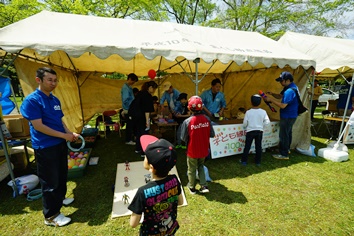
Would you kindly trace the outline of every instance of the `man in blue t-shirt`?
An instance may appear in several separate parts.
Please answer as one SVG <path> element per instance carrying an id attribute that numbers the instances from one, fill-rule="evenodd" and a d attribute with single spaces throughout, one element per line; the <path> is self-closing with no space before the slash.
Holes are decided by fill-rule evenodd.
<path id="1" fill-rule="evenodd" d="M 218 118 L 223 116 L 224 109 L 226 108 L 226 103 L 224 93 L 220 91 L 222 86 L 221 83 L 220 79 L 217 78 L 211 81 L 211 88 L 203 92 L 200 96 L 204 104 L 203 110 L 207 116 L 208 115 L 211 119 L 215 119 L 218 120 L 220 119 Z"/>
<path id="2" fill-rule="evenodd" d="M 341 116 L 343 116 L 346 106 L 348 97 L 349 96 L 350 84 L 340 86 L 338 93 L 339 93 L 339 97 L 337 105 L 338 113 Z M 347 111 L 346 115 L 349 117 L 354 109 L 354 89 L 352 88 L 351 94 L 347 107 Z M 352 79 L 352 77 L 350 77 L 346 79 L 348 83 L 351 83 Z"/>
<path id="3" fill-rule="evenodd" d="M 280 94 L 275 94 L 271 92 L 266 93 L 274 97 L 267 96 L 264 100 L 272 103 L 280 108 L 280 119 L 279 123 L 280 127 L 279 134 L 279 154 L 274 154 L 273 157 L 277 159 L 281 159 L 285 160 L 289 159 L 288 155 L 290 148 L 292 140 L 292 128 L 295 122 L 298 115 L 298 100 L 296 95 L 296 91 L 298 94 L 298 89 L 293 80 L 294 80 L 292 74 L 288 72 L 282 72 L 276 80 L 278 82 L 284 87 Z M 277 100 L 281 98 L 281 101 Z"/>
<path id="4" fill-rule="evenodd" d="M 35 81 L 38 83 L 38 88 L 26 97 L 21 106 L 21 113 L 23 117 L 29 120 L 32 145 L 36 159 L 38 176 L 41 184 L 42 192 L 43 213 L 45 218 L 44 223 L 51 226 L 64 226 L 72 220 L 59 212 L 63 204 L 70 204 L 74 199 L 65 197 L 67 189 L 67 182 L 68 166 L 67 157 L 68 151 L 66 141 L 74 142 L 79 136 L 79 134 L 71 132 L 64 123 L 62 119 L 64 115 L 62 111 L 60 101 L 51 92 L 55 89 L 59 82 L 56 73 L 53 69 L 44 67 L 37 70 Z"/>
<path id="5" fill-rule="evenodd" d="M 178 105 L 179 101 L 177 101 L 177 99 L 180 93 L 177 89 L 174 88 L 170 82 L 166 81 L 163 85 L 163 88 L 164 92 L 161 98 L 160 99 L 160 105 L 162 112 L 164 109 L 164 102 L 167 101 L 168 106 L 171 113 L 174 114 L 175 112 L 176 106 Z"/>
<path id="6" fill-rule="evenodd" d="M 123 107 L 122 116 L 124 119 L 126 123 L 125 138 L 125 143 L 128 145 L 134 145 L 136 144 L 133 139 L 133 126 L 132 121 L 133 120 L 128 117 L 128 111 L 131 104 L 135 97 L 132 86 L 133 85 L 138 81 L 138 77 L 133 73 L 130 73 L 127 78 L 127 81 L 123 86 L 121 90 L 122 106 Z"/>

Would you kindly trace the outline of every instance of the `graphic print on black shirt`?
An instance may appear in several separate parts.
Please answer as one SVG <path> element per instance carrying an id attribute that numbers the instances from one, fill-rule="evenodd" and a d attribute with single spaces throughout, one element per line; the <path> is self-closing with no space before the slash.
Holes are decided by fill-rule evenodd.
<path id="1" fill-rule="evenodd" d="M 128 209 L 137 214 L 141 214 L 144 213 L 144 219 L 140 229 L 140 235 L 170 235 L 175 233 L 179 227 L 179 225 L 176 219 L 177 215 L 178 197 L 181 192 L 181 187 L 176 175 L 169 175 L 164 179 L 157 181 L 152 181 L 139 188 L 132 202 L 129 206 Z"/>

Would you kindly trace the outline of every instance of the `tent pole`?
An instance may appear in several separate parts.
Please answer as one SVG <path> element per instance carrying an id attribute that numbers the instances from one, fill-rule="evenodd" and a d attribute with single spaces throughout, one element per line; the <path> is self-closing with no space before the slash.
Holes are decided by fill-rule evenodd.
<path id="1" fill-rule="evenodd" d="M 346 117 L 348 108 L 349 100 L 351 99 L 351 95 L 353 84 L 353 80 L 349 81 L 349 83 L 346 79 L 346 81 L 350 86 L 348 94 L 345 108 L 342 120 L 340 129 L 339 134 L 343 133 L 342 132 Z M 354 73 L 353 72 L 352 78 L 354 77 Z"/>
<path id="2" fill-rule="evenodd" d="M 5 51 L 5 54 L 2 58 L 0 65 L 1 68 L 4 63 L 5 63 L 6 57 L 8 53 L 8 52 Z"/>
<path id="3" fill-rule="evenodd" d="M 20 114 L 20 112 L 17 102 L 16 96 L 14 92 L 14 90 L 10 79 L 9 82 L 11 90 L 12 96 L 13 94 L 14 101 L 18 114 Z"/>
<path id="4" fill-rule="evenodd" d="M 195 86 L 196 91 L 195 89 L 195 95 L 199 96 L 198 95 L 198 86 L 199 82 L 198 77 L 198 63 L 200 63 L 200 58 L 196 58 L 196 59 L 192 61 L 195 63 L 195 74 L 196 72 L 195 77 L 195 81 L 194 79 Z"/>
<path id="5" fill-rule="evenodd" d="M 76 82 L 78 90 L 80 103 L 80 106 L 82 118 L 82 125 L 84 128 L 85 124 L 84 113 L 82 103 L 81 91 L 79 82 L 78 77 L 79 79 L 79 74 L 75 66 L 70 57 L 67 53 L 65 53 L 67 56 L 70 62 L 74 69 Z"/>
<path id="6" fill-rule="evenodd" d="M 310 113 L 312 110 L 313 104 L 314 88 L 315 75 L 315 71 L 313 69 L 312 73 L 313 74 L 309 77 L 306 70 L 304 70 L 306 75 L 306 76 L 310 82 L 311 84 L 311 92 L 312 96 L 311 94 L 310 105 Z"/>
<path id="7" fill-rule="evenodd" d="M 8 69 L 11 64 L 12 66 L 14 62 L 18 56 L 18 54 L 15 54 L 15 56 L 7 66 L 6 64 L 6 68 L 0 72 L 0 76 L 2 76 Z"/>
<path id="8" fill-rule="evenodd" d="M 196 70 L 195 79 L 192 78 L 188 73 L 180 64 L 181 63 L 177 61 L 177 63 L 186 74 L 196 86 L 196 93 L 194 94 L 198 95 L 198 85 L 205 77 L 208 73 L 211 68 L 215 65 L 216 61 L 217 60 L 213 60 L 213 62 L 212 64 L 205 73 L 199 81 L 198 78 L 198 63 L 200 63 L 200 58 L 196 58 L 196 59 L 192 61 L 197 65 L 195 66 Z"/>
<path id="9" fill-rule="evenodd" d="M 3 148 L 7 164 L 11 178 L 13 186 L 15 193 L 14 197 L 18 196 L 19 194 L 15 180 L 15 177 L 12 169 L 11 162 L 9 155 L 9 147 L 6 139 L 4 135 L 4 133 L 3 126 L 6 130 L 7 129 L 3 118 L 2 108 L 0 104 L 0 139 L 2 143 Z M 1 94 L 0 92 L 0 96 L 1 98 Z"/>

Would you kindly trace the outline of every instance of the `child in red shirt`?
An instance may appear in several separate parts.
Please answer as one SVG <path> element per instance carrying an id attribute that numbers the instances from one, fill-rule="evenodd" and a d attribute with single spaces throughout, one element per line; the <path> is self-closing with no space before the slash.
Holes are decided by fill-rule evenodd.
<path id="1" fill-rule="evenodd" d="M 210 137 L 214 137 L 214 131 L 211 125 L 210 119 L 202 113 L 203 105 L 202 99 L 198 96 L 192 96 L 188 102 L 188 109 L 193 113 L 191 117 L 187 118 L 181 125 L 181 138 L 187 145 L 187 155 L 188 177 L 189 182 L 187 186 L 191 194 L 195 194 L 196 192 L 195 185 L 196 187 L 196 175 L 197 169 L 200 182 L 200 193 L 208 193 L 209 191 L 206 180 L 204 169 L 204 162 L 209 153 L 209 143 Z"/>

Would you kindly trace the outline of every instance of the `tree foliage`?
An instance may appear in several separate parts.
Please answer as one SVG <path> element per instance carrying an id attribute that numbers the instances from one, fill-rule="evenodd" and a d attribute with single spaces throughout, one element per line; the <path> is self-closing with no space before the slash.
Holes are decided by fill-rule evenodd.
<path id="1" fill-rule="evenodd" d="M 162 15 L 156 10 L 155 5 L 159 6 L 161 4 L 161 0 L 44 0 L 47 10 L 51 11 L 71 13 L 75 14 L 92 15 L 105 17 L 120 18 L 140 19 L 149 20 L 153 20 L 158 21 L 167 20 L 167 18 Z"/>
<path id="2" fill-rule="evenodd" d="M 354 5 L 351 0 L 37 0 L 2 0 L 0 3 L 0 26 L 3 27 L 37 13 L 44 9 L 51 11 L 68 13 L 109 17 L 159 21 L 169 21 L 183 24 L 198 25 L 248 31 L 256 31 L 273 38 L 278 38 L 286 31 L 291 31 L 319 35 L 334 35 L 342 37 L 346 37 L 347 29 L 352 29 L 354 25 L 353 19 L 347 19 L 345 12 L 354 12 Z"/>
<path id="3" fill-rule="evenodd" d="M 334 31 L 341 33 L 349 27 L 353 28 L 353 21 L 347 23 L 343 13 L 354 10 L 354 6 L 351 0 L 307 0 L 242 0 L 222 0 L 221 10 L 217 16 L 207 24 L 211 26 L 239 30 L 252 31 L 256 31 L 273 38 L 277 38 L 282 35 L 285 31 L 291 31 L 319 35 L 326 35 Z"/>
<path id="4" fill-rule="evenodd" d="M 177 23 L 195 25 L 202 25 L 213 17 L 213 15 L 218 9 L 216 4 L 209 0 L 163 0 L 161 11 L 166 11 L 171 20 L 175 20 Z"/>
<path id="5" fill-rule="evenodd" d="M 44 6 L 36 0 L 18 0 L 8 1 L 4 0 L 6 1 L 0 1 L 0 26 L 1 28 L 7 25 L 11 24 L 28 17 L 39 12 L 43 9 Z"/>

